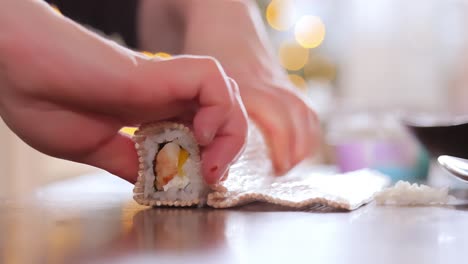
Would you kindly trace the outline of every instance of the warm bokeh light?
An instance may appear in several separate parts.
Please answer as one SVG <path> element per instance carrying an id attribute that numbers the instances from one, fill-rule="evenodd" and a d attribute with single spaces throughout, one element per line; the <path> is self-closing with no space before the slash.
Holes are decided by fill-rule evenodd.
<path id="1" fill-rule="evenodd" d="M 291 82 L 297 87 L 302 90 L 306 90 L 307 86 L 306 81 L 300 76 L 296 74 L 289 74 L 288 77 Z"/>
<path id="2" fill-rule="evenodd" d="M 318 79 L 331 81 L 336 78 L 336 68 L 333 63 L 328 60 L 324 57 L 318 54 L 314 54 L 312 53 L 309 59 L 309 63 L 304 66 L 304 76 L 308 79 Z"/>
<path id="3" fill-rule="evenodd" d="M 122 226 L 121 228 L 122 234 L 128 234 L 134 228 L 133 223 L 133 219 L 136 214 L 142 210 L 147 209 L 147 207 L 138 204 L 134 201 L 132 200 L 127 202 L 122 205 L 121 214 L 121 220 Z"/>
<path id="4" fill-rule="evenodd" d="M 316 48 L 321 44 L 325 37 L 325 25 L 319 17 L 315 16 L 302 16 L 297 22 L 295 26 L 295 36 L 298 43 L 302 46 L 306 48 Z"/>
<path id="5" fill-rule="evenodd" d="M 276 30 L 283 31 L 287 30 L 292 27 L 294 22 L 293 17 L 294 12 L 293 9 L 294 5 L 292 0 L 274 0 L 267 6 L 266 13 L 266 18 L 269 25 Z"/>
<path id="6" fill-rule="evenodd" d="M 120 132 L 127 134 L 132 136 L 137 129 L 136 127 L 125 127 L 121 129 Z"/>
<path id="7" fill-rule="evenodd" d="M 308 60 L 309 50 L 302 47 L 296 43 L 288 42 L 281 44 L 279 52 L 280 61 L 283 67 L 289 70 L 295 71 L 301 69 L 306 64 Z"/>
<path id="8" fill-rule="evenodd" d="M 159 53 L 155 53 L 154 56 L 160 58 L 165 58 L 163 59 L 171 58 L 171 55 L 167 53 L 163 52 L 157 52 Z"/>
<path id="9" fill-rule="evenodd" d="M 50 263 L 59 263 L 63 261 L 66 257 L 68 255 L 76 249 L 83 238 L 82 237 L 81 225 L 82 223 L 76 219 L 74 219 L 59 225 L 54 225 L 48 233 L 47 242 L 47 246 L 49 259 Z"/>
<path id="10" fill-rule="evenodd" d="M 50 6 L 57 14 L 62 15 L 61 11 L 59 9 L 56 5 L 50 4 Z"/>
<path id="11" fill-rule="evenodd" d="M 152 58 L 156 56 L 152 53 L 147 51 L 141 51 L 141 53 L 147 57 Z"/>
<path id="12" fill-rule="evenodd" d="M 171 55 L 169 53 L 161 52 L 153 53 L 146 51 L 141 51 L 142 54 L 150 58 L 159 58 L 164 59 L 171 58 Z"/>

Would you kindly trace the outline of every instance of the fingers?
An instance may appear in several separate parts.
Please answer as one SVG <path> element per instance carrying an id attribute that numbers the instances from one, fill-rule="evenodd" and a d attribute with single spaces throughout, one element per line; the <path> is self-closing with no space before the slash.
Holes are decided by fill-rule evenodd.
<path id="1" fill-rule="evenodd" d="M 251 113 L 251 117 L 259 124 L 266 138 L 267 143 L 270 147 L 270 153 L 275 170 L 279 174 L 284 174 L 291 166 L 290 153 L 290 149 L 292 149 L 292 144 L 293 140 L 291 131 L 292 125 L 289 118 L 282 101 L 278 99 L 274 100 L 272 96 L 269 100 L 262 102 L 258 102 L 257 107 L 260 107 L 256 113 Z"/>
<path id="2" fill-rule="evenodd" d="M 217 98 L 213 98 L 213 94 L 210 94 L 211 90 L 203 90 L 200 96 L 200 103 L 202 107 L 195 116 L 194 121 L 194 125 L 195 135 L 202 146 L 207 145 L 212 141 L 215 135 L 216 131 L 218 131 L 230 115 L 235 108 L 238 112 L 234 113 L 234 115 L 242 114 L 238 111 L 243 107 L 241 100 L 238 98 L 238 88 L 236 83 L 232 79 L 228 78 L 227 81 L 227 91 L 220 91 L 219 86 L 216 92 Z M 236 120 L 237 123 L 243 120 Z"/>
<path id="3" fill-rule="evenodd" d="M 232 110 L 237 103 L 234 97 L 233 88 L 223 70 L 217 61 L 209 57 L 181 56 L 172 59 L 160 61 L 150 61 L 142 62 L 142 71 L 133 77 L 139 82 L 129 91 L 122 91 L 118 97 L 120 102 L 124 102 L 126 107 L 122 107 L 122 103 L 116 104 L 116 108 L 123 108 L 128 119 L 137 119 L 141 122 L 146 122 L 171 119 L 186 115 L 183 111 L 185 106 L 195 103 L 195 107 L 186 107 L 191 114 L 195 113 L 193 121 L 195 136 L 201 145 L 207 145 L 230 115 Z M 116 109 L 120 114 L 123 110 Z"/>
<path id="4" fill-rule="evenodd" d="M 284 100 L 286 99 L 280 90 L 272 87 L 269 89 L 258 89 L 259 93 L 250 97 L 254 97 L 258 100 L 249 103 L 249 116 L 256 121 L 261 129 L 270 148 L 270 154 L 276 173 L 280 175 L 283 174 L 291 168 L 292 164 L 292 151 L 294 148 L 294 131 L 295 127 L 291 117 L 291 102 Z"/>
<path id="5" fill-rule="evenodd" d="M 205 180 L 208 184 L 214 184 L 225 174 L 233 160 L 235 160 L 244 147 L 247 133 L 247 117 L 238 90 L 237 84 L 226 76 L 223 70 L 216 60 L 209 58 L 200 57 L 194 61 L 194 57 L 183 57 L 178 61 L 176 60 L 171 63 L 182 63 L 187 74 L 178 79 L 177 85 L 172 94 L 181 100 L 198 100 L 199 108 L 194 117 L 193 122 L 194 133 L 196 138 L 200 145 L 205 146 L 202 155 L 202 170 Z"/>
<path id="6" fill-rule="evenodd" d="M 237 86 L 234 82 L 230 82 L 218 62 L 212 58 L 204 57 L 198 58 L 196 67 L 200 72 L 195 78 L 199 80 L 199 85 L 190 85 L 188 89 L 182 89 L 178 96 L 183 99 L 191 99 L 198 98 L 199 109 L 195 115 L 193 122 L 195 136 L 200 144 L 204 146 L 209 144 L 213 139 L 218 130 L 220 129 L 231 115 L 234 108 L 239 108 L 242 103 L 235 98 Z M 187 79 L 188 82 L 193 82 L 194 75 Z M 189 59 L 184 62 L 190 64 L 194 61 Z"/>
<path id="7" fill-rule="evenodd" d="M 314 113 L 299 96 L 286 89 L 276 87 L 273 89 L 263 90 L 255 105 L 250 105 L 249 110 L 249 114 L 260 126 L 266 137 L 267 141 L 271 149 L 271 156 L 276 173 L 280 175 L 285 173 L 301 161 L 312 154 L 316 148 L 318 132 L 318 124 Z"/>
<path id="8" fill-rule="evenodd" d="M 202 158 L 202 170 L 205 180 L 209 184 L 213 184 L 218 182 L 223 177 L 225 178 L 230 166 L 238 157 L 244 148 L 248 130 L 248 125 L 246 113 L 241 101 L 240 96 L 237 94 L 235 98 L 237 103 L 230 117 L 218 132 L 211 143 L 203 149 Z"/>
<path id="9" fill-rule="evenodd" d="M 208 57 L 189 57 L 185 56 L 169 60 L 158 62 L 158 78 L 154 81 L 163 87 L 171 87 L 166 91 L 159 92 L 158 96 L 150 95 L 145 98 L 153 98 L 167 96 L 167 101 L 197 101 L 198 107 L 193 118 L 193 128 L 195 136 L 200 145 L 204 146 L 202 157 L 202 171 L 207 183 L 212 184 L 217 182 L 225 173 L 233 161 L 239 154 L 244 146 L 247 133 L 247 119 L 244 107 L 240 98 L 237 84 L 228 78 L 217 61 Z M 147 105 L 149 106 L 153 103 L 149 101 Z"/>
<path id="10" fill-rule="evenodd" d="M 119 96 L 114 95 L 114 99 L 107 98 L 106 100 L 118 100 L 107 104 L 108 110 L 112 110 L 113 117 L 126 123 L 136 123 L 183 117 L 183 105 L 195 104 L 197 107 L 188 107 L 191 112 L 195 112 L 193 118 L 193 128 L 196 139 L 204 148 L 202 155 L 202 171 L 207 183 L 212 184 L 217 182 L 224 174 L 234 159 L 238 156 L 244 145 L 247 132 L 247 119 L 237 86 L 234 81 L 230 80 L 216 60 L 206 57 L 181 57 L 173 59 L 151 63 L 149 67 L 137 76 L 140 81 L 134 88 L 132 96 L 129 92 L 116 92 Z M 127 139 L 121 135 L 116 135 L 86 158 L 86 163 L 105 169 L 126 179 L 131 182 L 135 180 L 138 165 L 134 148 Z M 125 110 L 119 110 L 117 101 L 123 103 Z"/>
<path id="11" fill-rule="evenodd" d="M 97 147 L 96 150 L 79 159 L 78 161 L 84 163 L 103 169 L 131 183 L 135 183 L 137 178 L 138 166 L 139 166 L 137 154 L 134 145 L 134 143 L 129 136 L 118 133 Z"/>
<path id="12" fill-rule="evenodd" d="M 291 166 L 294 166 L 305 158 L 313 154 L 316 148 L 318 133 L 318 123 L 314 112 L 303 102 L 301 98 L 291 92 L 285 99 L 286 101 L 293 102 L 288 104 L 291 109 L 291 118 L 293 125 L 291 132 L 293 141 L 291 150 L 290 151 L 292 161 Z"/>
<path id="13" fill-rule="evenodd" d="M 293 167 L 306 158 L 312 155 L 316 149 L 318 133 L 318 122 L 314 112 L 303 100 L 300 96 L 288 90 L 282 89 L 283 94 L 282 98 L 288 109 L 287 108 L 292 125 L 289 129 L 289 138 L 291 141 L 290 155 L 289 160 L 291 161 L 289 169 Z"/>

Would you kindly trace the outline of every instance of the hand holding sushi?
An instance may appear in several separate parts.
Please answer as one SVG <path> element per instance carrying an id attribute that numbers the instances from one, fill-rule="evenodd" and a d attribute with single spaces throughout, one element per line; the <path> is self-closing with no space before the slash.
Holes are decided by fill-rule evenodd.
<path id="1" fill-rule="evenodd" d="M 296 164 L 316 151 L 319 140 L 319 126 L 315 112 L 310 108 L 289 81 L 286 74 L 273 54 L 268 44 L 266 32 L 259 13 L 252 1 L 210 0 L 202 1 L 179 1 L 186 10 L 182 13 L 186 14 L 185 48 L 182 53 L 214 56 L 221 62 L 228 75 L 234 78 L 239 85 L 242 98 L 249 116 L 254 119 L 263 131 L 272 150 L 272 156 L 277 172 L 281 174 L 287 171 Z"/>
<path id="2" fill-rule="evenodd" d="M 95 35 L 72 21 L 54 13 L 48 6 L 40 1 L 26 0 L 0 0 L 0 111 L 0 115 L 7 125 L 29 145 L 44 153 L 57 157 L 97 166 L 132 182 L 136 181 L 138 162 L 133 141 L 118 132 L 122 126 L 134 125 L 146 122 L 190 117 L 193 121 L 193 128 L 196 139 L 204 148 L 202 152 L 202 171 L 207 183 L 214 183 L 222 176 L 243 148 L 247 130 L 247 121 L 236 83 L 228 78 L 216 60 L 208 57 L 184 56 L 162 61 L 147 58 Z"/>

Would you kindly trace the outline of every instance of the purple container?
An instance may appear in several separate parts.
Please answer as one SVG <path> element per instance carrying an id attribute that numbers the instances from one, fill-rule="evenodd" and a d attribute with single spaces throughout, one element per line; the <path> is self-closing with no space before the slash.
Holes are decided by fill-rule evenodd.
<path id="1" fill-rule="evenodd" d="M 409 150 L 405 149 L 405 147 L 400 144 L 396 144 L 391 142 L 380 142 L 365 141 L 361 142 L 354 142 L 341 144 L 335 147 L 336 154 L 338 165 L 341 171 L 346 172 L 368 167 L 391 165 L 410 165 L 412 161 L 410 156 L 409 158 L 407 154 Z"/>
<path id="2" fill-rule="evenodd" d="M 401 180 L 418 181 L 426 179 L 429 163 L 429 159 L 423 149 L 418 144 L 408 144 L 408 142 L 387 140 L 375 141 L 368 140 L 366 141 L 348 142 L 339 144 L 334 147 L 337 166 L 341 172 L 347 172 L 367 168 L 375 169 L 390 176 L 394 181 Z"/>

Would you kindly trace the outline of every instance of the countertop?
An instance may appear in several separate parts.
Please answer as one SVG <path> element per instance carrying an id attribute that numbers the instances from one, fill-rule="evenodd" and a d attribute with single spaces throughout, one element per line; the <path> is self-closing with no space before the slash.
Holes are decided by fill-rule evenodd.
<path id="1" fill-rule="evenodd" d="M 166 208 L 156 209 L 140 206 L 132 200 L 132 186 L 108 173 L 98 173 L 56 183 L 43 188 L 31 195 L 25 194 L 23 198 L 0 199 L 0 263 L 191 263 L 400 263 L 466 263 L 468 244 L 468 205 L 437 207 L 381 207 L 373 203 L 351 212 L 340 212 L 319 208 L 297 211 L 264 204 L 253 204 L 238 208 L 217 210 L 208 208 L 196 209 L 174 209 Z M 467 197 L 467 193 L 461 192 L 457 196 Z"/>

